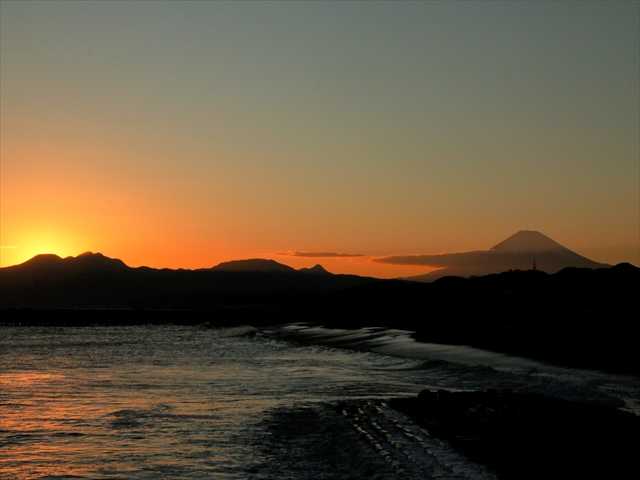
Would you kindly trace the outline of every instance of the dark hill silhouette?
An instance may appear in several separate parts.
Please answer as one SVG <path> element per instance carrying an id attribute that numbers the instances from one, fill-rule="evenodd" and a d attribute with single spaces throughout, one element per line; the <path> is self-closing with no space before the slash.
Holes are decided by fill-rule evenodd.
<path id="1" fill-rule="evenodd" d="M 302 273 L 317 275 L 331 275 L 331 273 L 326 270 L 322 265 L 318 264 L 317 264 L 312 267 L 306 268 L 301 268 L 298 270 L 301 274 Z"/>
<path id="2" fill-rule="evenodd" d="M 229 272 L 292 272 L 296 270 L 291 267 L 270 259 L 262 259 L 256 258 L 254 259 L 235 260 L 233 261 L 223 262 L 213 267 L 211 270 Z"/>
<path id="3" fill-rule="evenodd" d="M 41 266 L 55 264 L 62 262 L 63 260 L 61 257 L 55 254 L 39 254 L 21 264 L 11 267 L 6 268 L 15 268 L 21 266 Z"/>
<path id="4" fill-rule="evenodd" d="M 590 268 L 600 268 L 609 266 L 589 259 L 574 252 L 541 233 L 536 231 L 520 231 L 488 250 L 484 250 L 436 255 L 420 255 L 400 257 L 388 257 L 376 260 L 383 263 L 421 265 L 439 267 L 436 271 L 408 278 L 414 281 L 431 281 L 447 276 L 460 276 L 465 277 L 486 275 L 511 270 L 524 270 L 531 269 L 535 263 L 537 269 L 551 274 L 567 267 Z"/>
<path id="5" fill-rule="evenodd" d="M 0 308 L 74 308 L 78 307 L 139 308 L 172 308 L 195 310 L 210 310 L 229 305 L 243 305 L 286 304 L 291 299 L 376 281 L 371 278 L 352 275 L 334 275 L 325 271 L 320 275 L 318 269 L 313 269 L 314 275 L 268 259 L 250 259 L 225 262 L 208 269 L 187 270 L 157 269 L 147 267 L 131 268 L 120 260 L 107 257 L 98 253 L 87 253 L 75 257 L 61 258 L 55 255 L 39 255 L 22 264 L 0 269 Z"/>
<path id="6" fill-rule="evenodd" d="M 92 269 L 115 270 L 123 270 L 129 268 L 125 263 L 120 260 L 107 257 L 100 253 L 86 252 L 75 257 L 68 257 L 64 260 L 74 263 L 81 268 Z"/>
<path id="7" fill-rule="evenodd" d="M 68 271 L 75 270 L 100 270 L 104 271 L 109 270 L 124 270 L 129 268 L 125 263 L 120 260 L 107 257 L 100 253 L 86 252 L 74 257 L 71 256 L 64 258 L 54 254 L 40 254 L 21 264 L 5 268 L 0 270 L 12 271 L 16 272 L 25 271 L 30 271 L 34 272 L 47 270 L 51 271 L 64 270 Z"/>

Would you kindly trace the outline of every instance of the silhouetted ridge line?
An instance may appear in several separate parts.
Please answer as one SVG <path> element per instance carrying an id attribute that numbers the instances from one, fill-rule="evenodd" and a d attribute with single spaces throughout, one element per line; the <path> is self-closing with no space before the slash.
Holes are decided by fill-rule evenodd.
<path id="1" fill-rule="evenodd" d="M 312 274 L 317 275 L 331 275 L 331 273 L 326 270 L 322 265 L 318 264 L 317 264 L 312 267 L 306 268 L 300 268 L 298 271 L 302 273 Z"/>
<path id="2" fill-rule="evenodd" d="M 252 259 L 236 260 L 223 262 L 211 268 L 211 270 L 217 271 L 234 272 L 295 272 L 295 269 L 289 266 L 270 259 L 265 259 L 256 258 Z"/>
<path id="3" fill-rule="evenodd" d="M 63 261 L 61 257 L 55 254 L 39 254 L 26 261 L 19 265 L 13 266 L 16 267 L 21 266 L 25 267 L 30 266 L 46 266 L 59 263 Z M 13 268 L 11 267 L 4 267 L 7 268 Z"/>
<path id="4" fill-rule="evenodd" d="M 118 259 L 110 258 L 100 253 L 86 252 L 75 257 L 71 256 L 63 258 L 55 254 L 43 254 L 37 255 L 21 264 L 10 267 L 4 267 L 10 269 L 37 269 L 57 267 L 60 268 L 75 268 L 79 267 L 97 269 L 125 269 L 129 268 L 125 263 Z"/>
<path id="5" fill-rule="evenodd" d="M 128 269 L 129 267 L 121 260 L 108 257 L 100 253 L 86 252 L 74 257 L 68 257 L 64 260 L 91 268 L 116 269 Z"/>
<path id="6" fill-rule="evenodd" d="M 146 267 L 130 268 L 121 261 L 98 254 L 89 252 L 75 257 L 61 258 L 54 255 L 38 256 L 22 264 L 0 269 L 0 308 L 87 308 L 93 306 L 101 308 L 216 310 L 230 306 L 239 307 L 265 305 L 287 306 L 312 296 L 378 280 L 354 275 L 333 275 L 319 266 L 299 271 L 289 266 L 267 259 L 249 259 L 224 262 L 214 267 L 194 270 L 180 269 L 157 269 Z"/>

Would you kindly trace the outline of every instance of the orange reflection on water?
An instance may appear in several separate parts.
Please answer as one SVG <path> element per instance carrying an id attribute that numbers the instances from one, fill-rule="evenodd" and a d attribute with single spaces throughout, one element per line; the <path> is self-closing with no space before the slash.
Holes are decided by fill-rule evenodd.
<path id="1" fill-rule="evenodd" d="M 71 412 L 68 404 L 60 399 L 67 387 L 64 374 L 60 373 L 36 371 L 0 373 L 0 391 L 10 394 L 15 400 L 9 405 L 0 405 L 0 432 L 3 440 L 0 444 L 0 477 L 19 480 L 51 476 L 81 476 L 90 472 L 90 468 L 79 465 L 75 462 L 64 461 L 83 454 L 86 446 L 76 440 L 83 435 L 73 423 L 83 416 L 82 404 L 76 405 Z M 58 459 L 54 466 L 50 461 L 51 457 Z"/>
<path id="2" fill-rule="evenodd" d="M 96 474 L 96 460 L 122 449 L 134 455 L 149 451 L 161 451 L 166 445 L 150 439 L 144 442 L 133 442 L 125 436 L 119 436 L 119 429 L 134 431 L 139 428 L 135 421 L 146 414 L 159 401 L 137 393 L 120 395 L 112 390 L 111 395 L 100 392 L 100 382 L 107 382 L 112 378 L 107 374 L 89 370 L 79 370 L 71 373 L 36 371 L 18 371 L 0 372 L 0 479 L 24 480 L 45 477 L 73 477 L 94 478 Z M 126 476 L 131 466 L 126 461 L 113 463 L 111 467 Z M 11 401 L 3 404 L 4 395 Z M 133 418 L 133 423 L 127 424 L 129 416 Z M 163 397 L 174 403 L 172 397 Z"/>
<path id="3" fill-rule="evenodd" d="M 65 377 L 63 374 L 57 373 L 34 371 L 36 372 L 8 372 L 0 373 L 0 386 L 4 388 L 8 387 L 29 387 L 37 383 L 59 380 Z"/>

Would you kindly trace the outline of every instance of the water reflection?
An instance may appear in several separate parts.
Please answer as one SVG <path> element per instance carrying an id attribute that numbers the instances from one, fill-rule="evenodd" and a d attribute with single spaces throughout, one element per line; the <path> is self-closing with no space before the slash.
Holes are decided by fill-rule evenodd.
<path id="1" fill-rule="evenodd" d="M 47 476 L 66 476 L 114 478 L 201 477 L 209 474 L 219 478 L 244 478 L 243 466 L 256 462 L 256 452 L 250 439 L 260 435 L 265 412 L 276 406 L 341 398 L 414 393 L 420 388 L 416 382 L 399 376 L 391 378 L 377 367 L 401 364 L 403 360 L 316 348 L 293 348 L 281 342 L 223 335 L 215 331 L 190 328 L 137 328 L 56 329 L 8 329 L 0 340 L 0 477 L 23 479 Z"/>
<path id="2" fill-rule="evenodd" d="M 255 445 L 274 441 L 264 423 L 274 411 L 328 401 L 412 395 L 426 387 L 463 389 L 517 387 L 526 382 L 543 382 L 537 377 L 524 378 L 489 369 L 470 368 L 435 362 L 433 367 L 424 368 L 423 361 L 404 360 L 383 355 L 307 346 L 296 346 L 267 338 L 234 336 L 227 332 L 181 327 L 100 327 L 71 329 L 6 328 L 0 332 L 0 478 L 17 480 L 54 476 L 142 479 L 169 478 L 204 478 L 243 479 L 252 476 L 251 465 L 261 464 L 265 450 Z M 566 388 L 545 378 L 544 388 Z"/>

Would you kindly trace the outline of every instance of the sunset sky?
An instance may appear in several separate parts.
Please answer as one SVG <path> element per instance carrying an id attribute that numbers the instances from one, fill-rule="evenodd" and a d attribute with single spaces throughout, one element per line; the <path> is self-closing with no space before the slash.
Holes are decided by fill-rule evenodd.
<path id="1" fill-rule="evenodd" d="M 600 262 L 640 261 L 640 2 L 632 1 L 311 2 L 18 2 L 0 1 L 0 265 L 12 265 L 44 252 L 73 255 L 89 250 L 120 258 L 132 266 L 202 267 L 235 258 L 267 257 L 298 267 L 321 263 L 332 271 L 388 276 L 421 273 L 424 267 L 386 265 L 371 260 L 384 255 L 427 254 L 489 248 L 520 229 L 538 229 L 568 247 Z"/>

